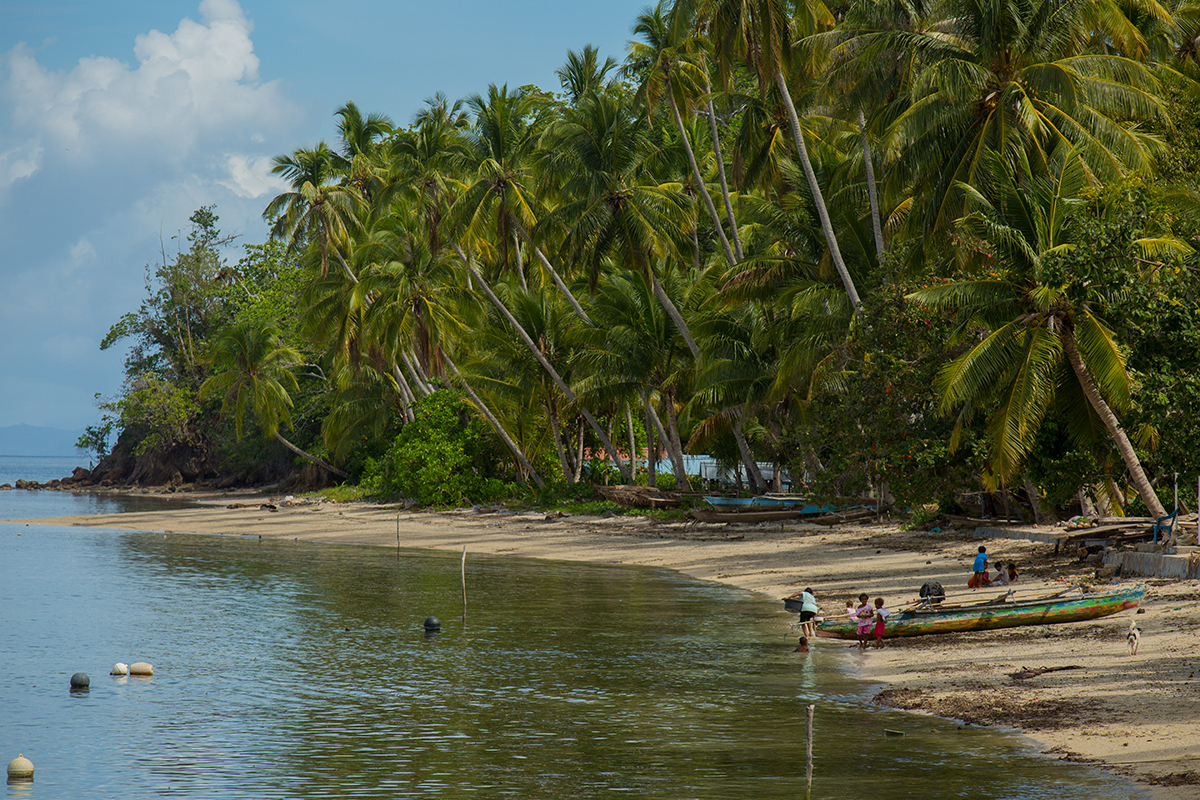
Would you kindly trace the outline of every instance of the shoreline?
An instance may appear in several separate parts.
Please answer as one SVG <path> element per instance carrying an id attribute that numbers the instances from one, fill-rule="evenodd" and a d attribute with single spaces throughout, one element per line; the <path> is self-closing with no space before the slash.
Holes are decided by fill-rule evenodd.
<path id="1" fill-rule="evenodd" d="M 540 512 L 412 511 L 361 503 L 294 501 L 247 491 L 168 494 L 198 503 L 195 507 L 10 522 L 295 539 L 332 544 L 408 547 L 559 560 L 659 567 L 758 593 L 773 602 L 811 585 L 825 615 L 841 613 L 845 600 L 861 592 L 886 597 L 891 608 L 914 597 L 924 581 L 939 580 L 950 593 L 969 592 L 965 585 L 978 544 L 984 543 L 994 559 L 1015 560 L 1022 572 L 1018 588 L 1037 590 L 1088 576 L 1093 568 L 1064 554 L 1053 558 L 1053 545 L 1017 539 L 976 539 L 972 529 L 903 532 L 893 523 L 847 524 L 832 528 L 796 522 L 736 526 L 632 517 L 557 516 Z M 888 647 L 859 655 L 858 678 L 883 688 L 873 699 L 881 705 L 1013 730 L 1027 736 L 1048 756 L 1103 768 L 1138 782 L 1157 800 L 1200 799 L 1200 742 L 1194 732 L 1200 699 L 1200 581 L 1147 578 L 1143 613 L 1125 612 L 1090 622 L 889 640 Z M 1132 618 L 1143 631 L 1137 656 L 1128 655 L 1125 635 Z M 1024 680 L 1012 677 L 1013 672 L 1044 667 L 1073 667 Z M 814 647 L 844 647 L 838 640 L 818 640 Z"/>

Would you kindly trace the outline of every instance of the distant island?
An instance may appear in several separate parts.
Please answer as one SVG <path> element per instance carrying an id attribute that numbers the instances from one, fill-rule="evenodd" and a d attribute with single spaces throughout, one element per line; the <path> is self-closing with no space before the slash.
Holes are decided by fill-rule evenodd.
<path id="1" fill-rule="evenodd" d="M 0 428 L 0 456 L 58 456 L 67 457 L 80 454 L 75 445 L 83 431 L 79 430 L 68 430 L 19 424 Z"/>

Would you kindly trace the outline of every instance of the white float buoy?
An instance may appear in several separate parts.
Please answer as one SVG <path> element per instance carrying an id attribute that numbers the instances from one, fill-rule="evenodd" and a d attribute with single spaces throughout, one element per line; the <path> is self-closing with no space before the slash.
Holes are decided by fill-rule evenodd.
<path id="1" fill-rule="evenodd" d="M 7 775 L 10 780 L 32 780 L 34 773 L 34 765 L 20 753 L 18 757 L 9 762 L 7 769 Z"/>
<path id="2" fill-rule="evenodd" d="M 129 674 L 129 667 L 126 663 L 118 662 L 114 664 L 114 665 L 110 674 L 116 676 L 124 676 Z"/>
<path id="3" fill-rule="evenodd" d="M 134 675 L 153 675 L 153 667 L 150 663 L 144 662 L 135 662 L 129 666 L 129 674 Z"/>

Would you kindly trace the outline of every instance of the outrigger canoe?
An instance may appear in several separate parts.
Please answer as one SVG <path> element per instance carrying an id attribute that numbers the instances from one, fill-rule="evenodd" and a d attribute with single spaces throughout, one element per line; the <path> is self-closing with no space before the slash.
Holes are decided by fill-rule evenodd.
<path id="1" fill-rule="evenodd" d="M 884 639 L 966 631 L 981 631 L 1032 625 L 1045 625 L 1089 620 L 1111 615 L 1138 606 L 1145 594 L 1144 585 L 1138 585 L 1106 592 L 1085 593 L 1082 589 L 1073 588 L 1051 595 L 1021 599 L 1010 593 L 981 602 L 933 602 L 929 597 L 895 609 L 887 618 L 884 628 Z M 842 639 L 856 639 L 856 622 L 843 618 L 825 618 L 817 625 L 816 632 L 819 637 Z"/>

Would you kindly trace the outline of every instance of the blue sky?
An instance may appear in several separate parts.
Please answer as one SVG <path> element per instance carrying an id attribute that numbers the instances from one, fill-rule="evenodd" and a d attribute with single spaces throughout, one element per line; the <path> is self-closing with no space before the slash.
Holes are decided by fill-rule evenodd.
<path id="1" fill-rule="evenodd" d="M 568 52 L 591 44 L 621 60 L 635 16 L 647 6 L 645 0 L 580 3 L 549 0 L 446 0 L 439 2 L 348 0 L 335 4 L 305 0 L 105 1 L 6 0 L 0 4 L 0 427 L 21 423 L 75 430 L 99 420 L 94 394 L 113 395 L 121 388 L 124 349 L 98 350 L 105 332 L 145 297 L 145 267 L 160 259 L 160 242 L 171 255 L 193 209 L 215 203 L 222 231 L 254 244 L 266 236 L 260 213 L 281 186 L 268 170 L 270 157 L 335 136 L 333 112 L 348 100 L 405 124 L 426 98 L 440 90 L 452 98 L 485 92 L 488 83 L 559 88 L 554 72 Z"/>

